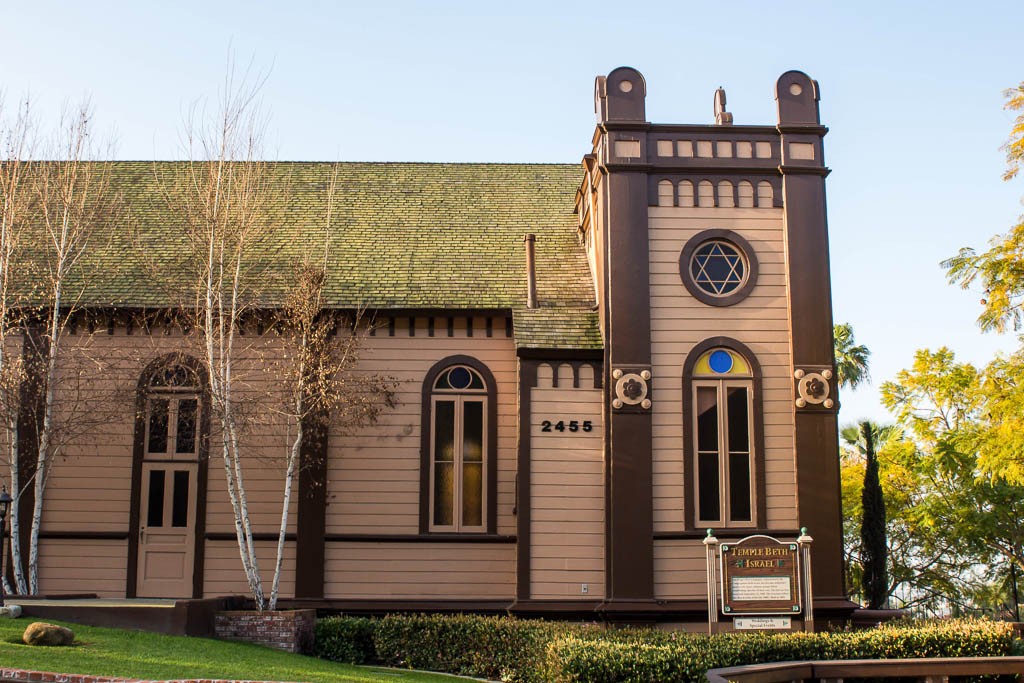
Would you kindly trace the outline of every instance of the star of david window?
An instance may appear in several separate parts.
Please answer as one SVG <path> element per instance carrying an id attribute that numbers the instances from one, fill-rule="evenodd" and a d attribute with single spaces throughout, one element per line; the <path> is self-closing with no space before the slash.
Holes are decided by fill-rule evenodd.
<path id="1" fill-rule="evenodd" d="M 715 306 L 727 306 L 735 304 L 747 297 L 755 283 L 757 275 L 757 261 L 751 245 L 736 233 L 727 230 L 713 229 L 701 232 L 690 239 L 683 248 L 679 261 L 681 280 L 690 294 L 705 304 Z"/>
<path id="2" fill-rule="evenodd" d="M 744 257 L 733 244 L 720 240 L 714 240 L 705 243 L 698 248 L 691 259 L 690 267 L 691 275 L 698 286 L 706 292 L 714 296 L 722 296 L 734 292 L 743 283 L 747 270 Z"/>

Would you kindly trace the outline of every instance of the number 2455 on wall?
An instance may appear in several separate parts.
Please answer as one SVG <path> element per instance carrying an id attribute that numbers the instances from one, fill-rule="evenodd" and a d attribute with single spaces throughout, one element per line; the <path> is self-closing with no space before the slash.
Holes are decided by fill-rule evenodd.
<path id="1" fill-rule="evenodd" d="M 542 420 L 541 432 L 550 432 L 554 431 L 563 432 L 567 430 L 570 432 L 575 432 L 579 431 L 588 432 L 592 431 L 593 427 L 591 420 L 585 420 L 581 422 L 576 420 L 572 420 L 567 422 L 563 420 L 554 423 L 550 420 Z"/>

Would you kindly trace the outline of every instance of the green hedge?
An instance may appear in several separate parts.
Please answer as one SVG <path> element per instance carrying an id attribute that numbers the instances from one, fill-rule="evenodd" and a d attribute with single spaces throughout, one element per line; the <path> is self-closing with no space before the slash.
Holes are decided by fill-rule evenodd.
<path id="1" fill-rule="evenodd" d="M 549 647 L 545 668 L 550 680 L 559 683 L 594 683 L 657 682 L 704 683 L 706 670 L 753 663 L 811 660 L 992 656 L 1004 656 L 1014 653 L 1014 632 L 1011 624 L 985 621 L 959 620 L 893 624 L 865 631 L 773 634 L 769 633 L 729 634 L 708 637 L 685 634 L 649 634 L 635 638 L 589 639 L 570 636 L 554 640 Z"/>
<path id="2" fill-rule="evenodd" d="M 378 620 L 350 617 L 324 618 L 317 623 L 316 650 L 320 657 L 352 663 L 375 663 L 521 683 L 594 683 L 657 682 L 704 683 L 707 669 L 765 662 L 834 659 L 933 657 L 1001 656 L 1015 653 L 1014 631 L 1010 624 L 980 620 L 944 620 L 929 622 L 901 622 L 870 630 L 813 633 L 768 633 L 724 634 L 711 637 L 697 634 L 640 629 L 604 630 L 596 626 L 470 615 L 391 615 Z"/>
<path id="3" fill-rule="evenodd" d="M 314 653 L 317 657 L 350 664 L 365 664 L 378 662 L 374 643 L 377 620 L 360 617 L 348 617 L 342 616 L 319 619 L 316 624 Z"/>
<path id="4" fill-rule="evenodd" d="M 549 644 L 562 635 L 586 632 L 585 627 L 565 623 L 470 615 L 388 615 L 378 622 L 375 640 L 379 661 L 384 664 L 498 680 L 525 683 L 547 680 L 543 673 Z"/>

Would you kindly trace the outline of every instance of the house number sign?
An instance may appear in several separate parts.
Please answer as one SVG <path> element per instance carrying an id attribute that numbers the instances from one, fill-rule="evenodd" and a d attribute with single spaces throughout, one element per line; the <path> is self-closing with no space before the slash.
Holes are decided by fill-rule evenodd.
<path id="1" fill-rule="evenodd" d="M 593 424 L 591 420 L 560 420 L 556 421 L 550 420 L 543 420 L 541 424 L 541 432 L 550 432 L 554 431 L 561 432 L 591 432 L 593 429 Z"/>

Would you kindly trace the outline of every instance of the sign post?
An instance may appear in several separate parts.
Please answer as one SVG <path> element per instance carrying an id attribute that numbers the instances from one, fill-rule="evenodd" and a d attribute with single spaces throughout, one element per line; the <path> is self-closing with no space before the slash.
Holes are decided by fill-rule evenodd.
<path id="1" fill-rule="evenodd" d="M 783 541 L 766 535 L 752 535 L 734 542 L 719 542 L 710 529 L 704 542 L 707 557 L 709 614 L 709 634 L 717 630 L 719 614 L 733 618 L 733 627 L 738 630 L 792 630 L 792 617 L 803 617 L 803 630 L 814 630 L 810 564 L 810 545 L 813 540 L 803 527 L 800 537 L 794 541 Z"/>

